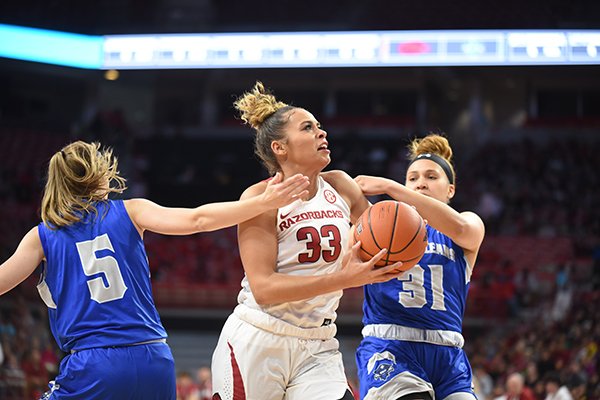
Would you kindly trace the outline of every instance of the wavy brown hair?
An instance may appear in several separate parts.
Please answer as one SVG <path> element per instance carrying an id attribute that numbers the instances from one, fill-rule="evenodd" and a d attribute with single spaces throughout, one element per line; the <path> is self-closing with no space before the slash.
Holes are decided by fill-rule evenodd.
<path id="1" fill-rule="evenodd" d="M 256 135 L 254 145 L 255 153 L 260 159 L 263 164 L 272 175 L 280 170 L 279 164 L 271 148 L 271 142 L 279 140 L 285 140 L 284 128 L 289 119 L 288 112 L 296 108 L 277 100 L 273 94 L 265 88 L 261 82 L 257 81 L 255 85 L 251 91 L 245 93 L 234 102 L 234 107 L 240 112 L 240 116 L 242 120 L 256 130 Z"/>
<path id="2" fill-rule="evenodd" d="M 86 214 L 91 212 L 97 214 L 96 202 L 106 200 L 109 193 L 122 193 L 126 188 L 126 180 L 119 175 L 117 158 L 113 156 L 111 148 L 101 148 L 99 143 L 88 143 L 81 141 L 76 141 L 66 146 L 52 156 L 49 163 L 47 180 L 44 191 L 41 208 L 41 216 L 43 221 L 49 228 L 54 229 L 64 227 L 80 221 Z"/>
<path id="3" fill-rule="evenodd" d="M 452 173 L 453 177 L 456 177 L 455 169 L 452 162 L 453 152 L 448 140 L 442 135 L 432 133 L 422 138 L 416 138 L 412 140 L 408 146 L 409 152 L 409 163 L 415 160 L 418 155 L 430 153 L 438 155 L 447 161 Z"/>

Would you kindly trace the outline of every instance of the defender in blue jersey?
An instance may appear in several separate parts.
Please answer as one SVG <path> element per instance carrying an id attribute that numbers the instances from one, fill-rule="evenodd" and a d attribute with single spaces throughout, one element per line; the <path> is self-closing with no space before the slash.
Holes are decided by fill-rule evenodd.
<path id="1" fill-rule="evenodd" d="M 422 139 L 415 139 L 409 147 L 411 154 L 405 185 L 384 178 L 361 176 L 355 178 L 366 195 L 387 194 L 396 200 L 413 205 L 424 219 L 428 221 L 428 246 L 420 262 L 396 280 L 365 286 L 363 339 L 356 354 L 360 384 L 361 399 L 369 400 L 380 399 L 390 400 L 403 399 L 474 399 L 471 368 L 463 349 L 462 322 L 471 275 L 484 234 L 484 226 L 480 217 L 471 212 L 457 212 L 448 205 L 455 192 L 455 174 L 451 163 L 452 151 L 447 139 L 440 135 L 432 134 Z"/>
<path id="2" fill-rule="evenodd" d="M 68 355 L 62 360 L 58 374 L 43 399 L 176 399 L 174 359 L 166 342 L 167 337 L 152 298 L 149 265 L 142 238 L 145 230 L 164 234 L 181 235 L 214 230 L 237 224 L 266 211 L 284 206 L 307 194 L 308 178 L 296 175 L 282 182 L 279 174 L 269 181 L 265 194 L 240 201 L 210 204 L 191 209 L 161 207 L 145 199 L 108 201 L 109 193 L 125 191 L 125 181 L 118 173 L 116 160 L 109 149 L 100 149 L 100 144 L 77 141 L 65 147 L 51 158 L 41 209 L 42 222 L 27 233 L 12 256 L 0 266 L 0 294 L 4 294 L 24 280 L 42 263 L 43 271 L 38 290 L 49 310 L 50 329 L 60 348 Z"/>

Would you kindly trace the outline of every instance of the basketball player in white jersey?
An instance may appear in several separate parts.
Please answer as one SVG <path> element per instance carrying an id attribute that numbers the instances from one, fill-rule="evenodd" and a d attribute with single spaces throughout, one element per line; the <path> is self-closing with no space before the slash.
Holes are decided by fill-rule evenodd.
<path id="1" fill-rule="evenodd" d="M 304 109 L 280 103 L 258 82 L 251 92 L 238 99 L 235 104 L 243 120 L 256 130 L 255 151 L 271 174 L 281 172 L 284 178 L 300 172 L 310 178 L 309 196 L 278 210 L 267 212 L 239 225 L 238 240 L 245 273 L 236 308 L 225 324 L 212 359 L 214 399 L 233 400 L 318 400 L 353 399 L 346 377 L 335 334 L 336 311 L 343 289 L 396 278 L 398 263 L 377 270 L 372 267 L 385 253 L 384 249 L 368 262 L 362 262 L 358 257 L 358 245 L 353 246 L 351 253 L 343 257 L 350 238 L 350 226 L 369 205 L 358 185 L 343 171 L 321 172 L 330 162 L 327 135 L 313 115 Z M 266 181 L 247 188 L 241 198 L 256 196 L 268 185 Z"/>

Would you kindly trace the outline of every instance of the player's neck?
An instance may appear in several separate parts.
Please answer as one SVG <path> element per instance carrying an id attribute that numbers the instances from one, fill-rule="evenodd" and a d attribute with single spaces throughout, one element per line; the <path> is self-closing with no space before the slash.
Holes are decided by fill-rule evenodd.
<path id="1" fill-rule="evenodd" d="M 319 187 L 319 176 L 317 173 L 317 175 L 309 177 L 310 183 L 308 190 L 308 194 L 306 198 L 302 200 L 309 200 L 315 197 L 318 191 Z"/>

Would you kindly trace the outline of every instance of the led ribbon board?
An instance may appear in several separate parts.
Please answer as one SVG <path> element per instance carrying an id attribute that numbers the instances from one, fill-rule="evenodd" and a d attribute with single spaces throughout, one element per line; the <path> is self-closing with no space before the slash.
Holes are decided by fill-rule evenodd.
<path id="1" fill-rule="evenodd" d="M 600 31 L 596 30 L 534 30 L 512 31 L 489 30 L 422 31 L 287 32 L 273 33 L 122 35 L 90 36 L 0 24 L 0 57 L 10 58 L 90 69 L 247 68 L 357 67 L 408 66 L 503 66 L 516 65 L 567 65 L 600 64 Z"/>

